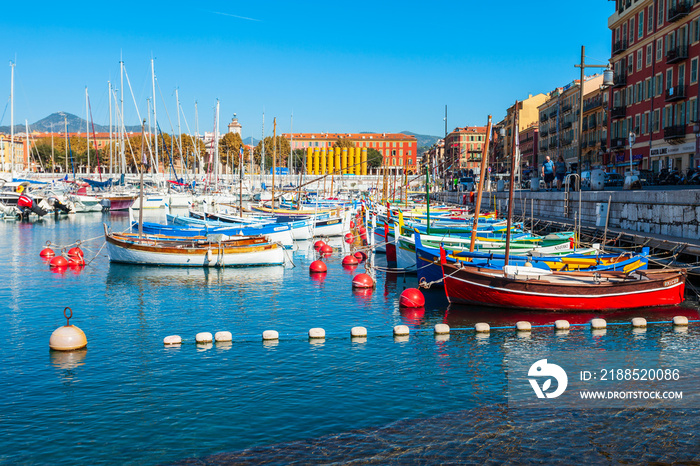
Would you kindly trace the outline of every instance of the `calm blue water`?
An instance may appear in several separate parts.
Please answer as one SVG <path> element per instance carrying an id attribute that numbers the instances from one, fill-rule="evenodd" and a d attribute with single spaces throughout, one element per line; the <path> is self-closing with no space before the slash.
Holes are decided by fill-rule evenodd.
<path id="1" fill-rule="evenodd" d="M 422 462 L 475 453 L 466 446 L 487 427 L 496 435 L 513 428 L 523 445 L 532 442 L 527 458 L 547 457 L 548 446 L 539 442 L 548 417 L 508 414 L 504 355 L 520 348 L 548 351 L 582 349 L 656 351 L 679 348 L 696 358 L 700 349 L 697 324 L 686 333 L 674 333 L 669 326 L 651 326 L 645 336 L 634 336 L 628 327 L 610 328 L 604 337 L 594 337 L 588 329 L 575 329 L 565 336 L 556 336 L 549 330 L 536 330 L 528 340 L 508 331 L 493 332 L 489 338 L 478 338 L 471 332 L 452 333 L 448 341 L 435 341 L 431 328 L 442 321 L 456 328 L 482 321 L 503 326 L 522 320 L 550 324 L 557 316 L 528 313 L 498 313 L 487 309 L 449 308 L 441 290 L 429 290 L 426 311 L 399 311 L 398 296 L 404 287 L 415 287 L 415 279 L 378 274 L 378 288 L 369 294 L 353 293 L 350 284 L 353 273 L 340 268 L 340 253 L 329 260 L 329 271 L 324 281 L 311 280 L 307 271 L 313 255 L 310 244 L 301 244 L 286 267 L 214 270 L 149 268 L 109 264 L 103 249 L 82 272 L 52 273 L 37 255 L 47 240 L 62 244 L 101 236 L 103 220 L 115 230 L 123 230 L 129 221 L 123 216 L 88 214 L 33 223 L 0 222 L 3 313 L 0 328 L 0 464 L 157 464 L 206 457 L 215 462 L 259 461 L 271 455 L 279 463 L 323 461 L 312 455 L 312 447 L 335 450 L 334 462 L 377 454 L 377 436 L 392 436 L 398 450 L 423 446 L 432 456 L 405 453 L 404 460 Z M 52 330 L 66 323 L 62 316 L 64 306 L 73 308 L 73 323 L 84 330 L 90 342 L 85 352 L 51 353 L 47 345 Z M 673 436 L 674 441 L 685 442 L 682 432 L 697 429 L 696 417 L 675 411 L 661 416 L 669 421 L 650 425 L 645 435 Z M 627 321 L 637 315 L 666 321 L 679 314 L 698 319 L 697 305 L 690 303 L 679 308 L 611 315 L 608 321 Z M 199 347 L 193 343 L 196 332 L 227 330 L 239 336 L 233 344 Z M 636 425 L 620 413 L 609 424 L 610 441 L 624 442 Z M 390 330 L 396 324 L 407 324 L 416 330 L 406 342 L 395 342 Z M 567 431 L 573 437 L 589 428 L 584 418 L 568 414 Z M 329 335 L 324 343 L 311 344 L 304 335 L 310 327 L 323 327 Z M 364 343 L 350 342 L 350 327 L 367 326 L 370 338 Z M 259 337 L 266 328 L 280 331 L 280 343 L 265 346 Z M 187 341 L 179 348 L 164 348 L 162 338 L 175 333 Z M 103 242 L 101 238 L 84 246 L 88 260 L 95 256 Z M 587 322 L 594 314 L 567 315 L 571 322 Z M 458 448 L 449 439 L 473 433 Z M 562 437 L 560 447 L 575 456 L 575 449 Z"/>

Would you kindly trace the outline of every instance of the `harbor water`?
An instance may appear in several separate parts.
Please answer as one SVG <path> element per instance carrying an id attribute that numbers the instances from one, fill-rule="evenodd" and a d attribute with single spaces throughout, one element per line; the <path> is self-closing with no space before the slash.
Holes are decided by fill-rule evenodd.
<path id="1" fill-rule="evenodd" d="M 326 276 L 309 276 L 308 265 L 315 259 L 312 242 L 300 242 L 289 252 L 286 266 L 235 269 L 165 268 L 110 264 L 103 246 L 103 222 L 116 232 L 128 228 L 128 216 L 94 213 L 25 223 L 0 222 L 3 312 L 0 328 L 0 464 L 103 464 L 232 463 L 310 464 L 355 461 L 371 464 L 511 462 L 586 463 L 618 459 L 633 462 L 700 462 L 697 410 L 626 410 L 530 412 L 508 408 L 506 360 L 521 351 L 674 351 L 696 360 L 700 351 L 700 324 L 691 324 L 686 332 L 676 332 L 671 325 L 652 325 L 641 335 L 626 326 L 610 327 L 605 335 L 594 335 L 588 327 L 576 327 L 562 336 L 549 329 L 535 329 L 527 339 L 510 330 L 493 330 L 489 336 L 478 336 L 472 331 L 453 331 L 447 338 L 435 338 L 432 328 L 440 322 L 462 330 L 481 322 L 510 327 L 520 320 L 549 325 L 560 315 L 449 306 L 441 289 L 426 290 L 426 309 L 401 310 L 397 302 L 402 289 L 417 286 L 416 278 L 377 272 L 377 289 L 353 292 L 350 279 L 365 266 L 352 271 L 341 267 L 342 252 L 329 257 Z M 83 269 L 54 274 L 38 255 L 48 241 L 62 245 L 93 238 L 82 246 L 90 263 Z M 48 339 L 54 329 L 66 323 L 62 312 L 67 305 L 74 312 L 71 322 L 87 333 L 88 349 L 63 353 L 49 351 Z M 607 322 L 628 322 L 635 316 L 653 321 L 668 321 L 678 314 L 698 320 L 698 303 L 690 300 L 679 307 L 606 314 Z M 194 335 L 203 332 L 231 331 L 234 342 L 196 345 Z M 391 328 L 404 323 L 413 330 L 407 339 L 396 341 Z M 571 313 L 564 317 L 572 323 L 587 323 L 597 313 Z M 326 340 L 309 341 L 307 331 L 317 326 L 326 329 Z M 351 327 L 367 327 L 367 341 L 350 340 Z M 181 347 L 164 347 L 163 337 L 176 334 L 184 338 Z M 280 341 L 262 343 L 263 330 L 278 330 Z M 162 212 L 146 213 L 148 220 L 161 220 Z M 376 265 L 387 265 L 378 255 Z"/>

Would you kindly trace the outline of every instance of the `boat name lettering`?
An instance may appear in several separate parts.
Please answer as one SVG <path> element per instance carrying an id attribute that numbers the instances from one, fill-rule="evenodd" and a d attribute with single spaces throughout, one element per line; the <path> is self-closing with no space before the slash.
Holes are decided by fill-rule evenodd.
<path id="1" fill-rule="evenodd" d="M 663 285 L 664 287 L 668 287 L 676 284 L 679 283 L 679 278 L 675 278 L 670 280 L 664 281 Z"/>

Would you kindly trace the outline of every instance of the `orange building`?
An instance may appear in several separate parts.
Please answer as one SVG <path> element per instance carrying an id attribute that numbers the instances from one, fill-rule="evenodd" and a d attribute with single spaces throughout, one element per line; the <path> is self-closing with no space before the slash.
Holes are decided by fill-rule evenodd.
<path id="1" fill-rule="evenodd" d="M 315 149 L 331 148 L 338 139 L 346 139 L 353 143 L 356 148 L 376 149 L 383 155 L 383 167 L 397 169 L 402 173 L 417 174 L 417 139 L 413 136 L 400 133 L 293 133 L 281 135 L 289 141 L 293 150 L 310 148 Z"/>

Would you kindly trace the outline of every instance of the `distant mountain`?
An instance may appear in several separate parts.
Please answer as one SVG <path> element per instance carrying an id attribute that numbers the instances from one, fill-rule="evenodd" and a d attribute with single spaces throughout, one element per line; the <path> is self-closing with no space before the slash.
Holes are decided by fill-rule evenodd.
<path id="1" fill-rule="evenodd" d="M 63 132 L 65 128 L 65 123 L 67 123 L 68 132 L 84 132 L 86 129 L 86 120 L 72 114 L 65 112 L 56 112 L 28 126 L 30 131 L 47 132 Z M 105 132 L 109 131 L 109 126 L 94 124 L 94 132 Z M 127 132 L 141 132 L 141 127 L 137 125 L 125 127 Z M 15 125 L 15 133 L 25 132 L 26 130 L 24 125 Z M 6 126 L 0 126 L 0 132 L 10 134 L 10 125 Z M 90 132 L 93 131 L 92 125 L 90 125 Z"/>
<path id="2" fill-rule="evenodd" d="M 261 141 L 250 136 L 246 138 L 245 138 L 242 140 L 244 144 L 248 145 L 257 146 L 257 144 Z"/>
<path id="3" fill-rule="evenodd" d="M 406 135 L 415 136 L 417 140 L 417 151 L 419 155 L 426 151 L 442 137 L 427 135 L 423 135 L 415 133 L 408 131 L 402 131 L 401 133 Z"/>

